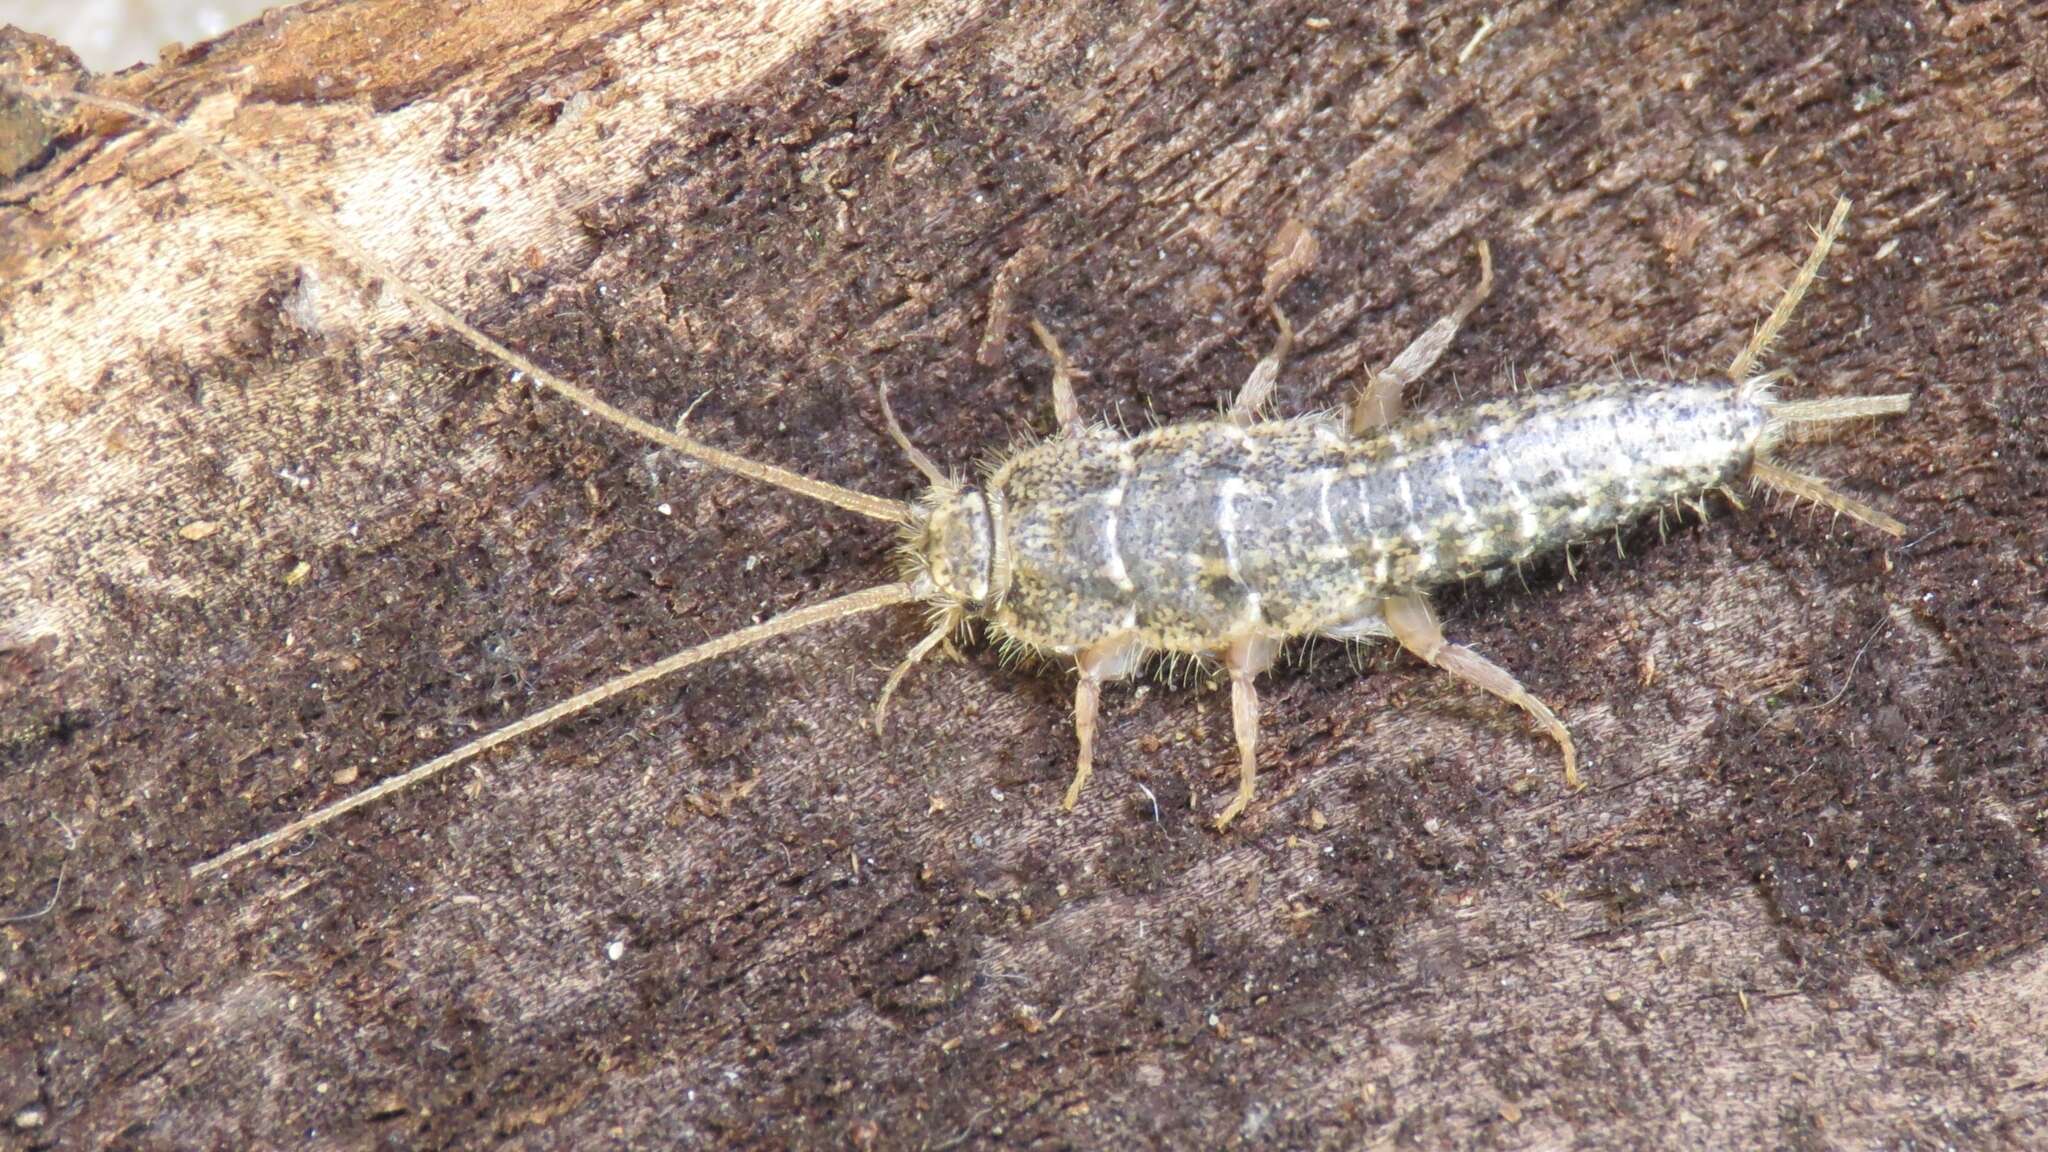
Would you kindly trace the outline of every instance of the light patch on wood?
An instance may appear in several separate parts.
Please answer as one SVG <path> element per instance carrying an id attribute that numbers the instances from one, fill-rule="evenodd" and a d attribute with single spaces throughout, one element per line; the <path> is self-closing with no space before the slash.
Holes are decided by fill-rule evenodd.
<path id="1" fill-rule="evenodd" d="M 358 281 L 265 198 L 178 143 L 96 112 L 82 120 L 108 135 L 92 144 L 102 154 L 39 193 L 34 206 L 47 222 L 47 251 L 25 255 L 36 279 L 7 294 L 5 328 L 34 337 L 12 341 L 0 365 L 0 457 L 62 472 L 66 480 L 14 525 L 16 554 L 0 577 L 0 603 L 23 606 L 33 597 L 48 598 L 37 614 L 61 621 L 65 633 L 92 640 L 103 625 L 66 562 L 85 551 L 105 571 L 148 571 L 152 542 L 179 527 L 144 509 L 133 522 L 106 526 L 93 513 L 146 491 L 177 499 L 192 493 L 188 451 L 171 442 L 122 457 L 98 452 L 119 412 L 171 427 L 159 384 L 137 368 L 138 356 L 203 364 L 219 351 L 221 321 L 277 287 L 280 269 L 311 265 L 353 287 Z M 678 10 L 634 17 L 631 36 L 605 36 L 596 24 L 577 24 L 629 83 L 611 85 L 569 131 L 530 136 L 508 131 L 452 166 L 446 157 L 457 134 L 472 132 L 484 90 L 461 83 L 379 112 L 367 100 L 245 105 L 239 92 L 212 91 L 180 118 L 188 127 L 238 153 L 371 251 L 399 262 L 408 279 L 466 315 L 489 310 L 511 270 L 581 252 L 592 241 L 577 209 L 622 197 L 645 178 L 644 158 L 672 146 L 677 120 L 769 77 L 833 29 L 864 20 L 891 28 L 886 49 L 904 58 L 979 16 L 982 0 L 809 2 Z M 351 341 L 369 364 L 418 325 L 397 300 L 352 289 L 323 293 L 318 323 L 329 341 Z M 224 455 L 238 455 L 236 430 L 273 427 L 311 386 L 308 371 L 285 371 L 234 397 L 216 396 L 207 425 Z M 53 381 L 99 381 L 92 416 L 73 419 Z M 346 512 L 337 509 L 299 522 L 307 538 L 330 541 L 347 532 Z M 147 98 L 162 68 L 128 74 L 106 88 L 109 95 Z M 424 465 L 416 443 L 386 445 L 388 465 L 399 474 Z M 218 253 L 195 276 L 162 265 L 164 252 Z M 280 37 L 342 35 L 317 21 L 284 25 Z M 405 84 L 404 61 L 392 59 L 384 83 Z M 543 24 L 550 14 L 536 5 L 520 15 Z M 91 547 L 80 544 L 81 525 L 92 525 Z"/>

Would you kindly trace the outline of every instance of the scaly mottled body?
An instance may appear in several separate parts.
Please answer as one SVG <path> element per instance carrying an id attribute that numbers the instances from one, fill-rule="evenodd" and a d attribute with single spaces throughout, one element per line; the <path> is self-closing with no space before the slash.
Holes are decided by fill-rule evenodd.
<path id="1" fill-rule="evenodd" d="M 1350 438 L 1337 419 L 1317 416 L 1240 425 L 1224 419 L 1170 426 L 1125 439 L 1096 428 L 1021 451 L 992 472 L 987 485 L 994 524 L 991 569 L 1008 580 L 989 589 L 987 618 L 1006 640 L 1068 656 L 1124 635 L 1147 651 L 1211 655 L 1242 639 L 1387 634 L 1379 605 L 1390 595 L 1419 594 L 1614 528 L 1744 474 L 1768 421 L 1768 410 L 1733 387 L 1638 382 L 1537 393 L 1408 421 L 1364 438 Z"/>

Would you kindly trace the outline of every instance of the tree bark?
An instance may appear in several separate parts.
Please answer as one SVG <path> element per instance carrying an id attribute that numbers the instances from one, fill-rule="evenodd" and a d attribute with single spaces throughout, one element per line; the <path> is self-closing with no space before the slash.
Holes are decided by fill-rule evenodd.
<path id="1" fill-rule="evenodd" d="M 1856 202 L 1852 228 L 1776 354 L 1800 394 L 1913 391 L 1910 415 L 1795 451 L 1800 463 L 1911 523 L 1906 542 L 1778 506 L 1651 526 L 1440 599 L 1449 634 L 1509 667 L 1574 725 L 1591 788 L 1564 793 L 1555 749 L 1517 714 L 1387 650 L 1322 651 L 1266 680 L 1261 796 L 1227 836 L 1206 829 L 1233 766 L 1227 698 L 1207 676 L 1107 692 L 1092 786 L 1071 815 L 1057 806 L 1074 758 L 1067 677 L 972 647 L 913 676 L 880 739 L 867 722 L 883 674 L 924 629 L 913 611 L 834 625 L 683 675 L 451 773 L 223 879 L 188 883 L 187 866 L 603 678 L 783 609 L 893 577 L 891 530 L 694 467 L 584 417 L 434 329 L 197 150 L 111 114 L 0 105 L 17 142 L 0 208 L 0 1132 L 24 1146 L 1246 1146 L 2020 1146 L 2043 1138 L 2048 689 L 2044 18 L 2033 5 L 1153 4 L 894 2 L 666 6 L 373 0 L 302 6 L 91 88 L 148 103 L 231 148 L 484 328 L 647 419 L 835 483 L 908 499 L 919 480 L 879 431 L 883 380 L 915 442 L 956 473 L 1052 423 L 1047 364 L 1021 321 L 1041 319 L 1076 361 L 1083 407 L 1130 426 L 1210 415 L 1271 342 L 1259 295 L 1266 245 L 1289 218 L 1316 230 L 1321 261 L 1282 297 L 1301 333 L 1278 390 L 1285 411 L 1331 406 L 1460 297 L 1488 240 L 1497 285 L 1414 400 L 1423 409 L 1618 374 L 1715 376 L 1770 306 L 1838 192 Z M 49 77 L 58 55 L 17 36 L 10 57 Z"/>

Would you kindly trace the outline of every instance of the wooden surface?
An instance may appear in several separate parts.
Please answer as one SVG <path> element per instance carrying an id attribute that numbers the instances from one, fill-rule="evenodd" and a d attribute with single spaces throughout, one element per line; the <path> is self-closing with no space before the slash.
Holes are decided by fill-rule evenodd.
<path id="1" fill-rule="evenodd" d="M 1261 252 L 1288 216 L 1317 229 L 1322 262 L 1285 297 L 1303 332 L 1279 404 L 1327 406 L 1457 299 L 1488 239 L 1498 286 L 1420 393 L 1423 408 L 1622 372 L 1712 375 L 1760 320 L 1838 192 L 1856 201 L 1851 231 L 1779 352 L 1812 394 L 1913 390 L 1913 413 L 1795 454 L 1913 525 L 1905 544 L 1779 507 L 1634 534 L 1442 600 L 1448 631 L 1516 670 L 1575 726 L 1591 788 L 1566 796 L 1553 747 L 1514 715 L 1389 652 L 1323 649 L 1268 682 L 1261 799 L 1227 837 L 1205 830 L 1231 761 L 1226 697 L 1201 681 L 1110 692 L 1093 787 L 1072 816 L 1057 810 L 1073 757 L 1066 678 L 970 650 L 913 678 L 882 741 L 865 726 L 885 669 L 923 630 L 913 612 L 838 625 L 663 684 L 334 826 L 278 859 L 194 885 L 188 865 L 625 667 L 892 572 L 888 530 L 698 470 L 588 422 L 410 317 L 216 166 L 115 116 L 0 107 L 28 159 L 0 193 L 0 1100 L 0 1145 L 80 1147 L 643 1146 L 1990 1147 L 2048 1140 L 2048 959 L 2042 951 L 2048 663 L 2048 312 L 2043 311 L 2048 19 L 2030 4 L 1580 5 L 584 4 L 311 4 L 97 87 L 152 104 L 231 145 L 480 324 L 638 413 L 807 474 L 899 497 L 917 480 L 880 433 L 874 387 L 887 379 L 913 438 L 955 470 L 1051 422 L 1047 367 L 1020 320 L 1042 318 L 1084 370 L 1082 404 L 1135 425 L 1213 410 L 1265 348 Z M 5 53 L 47 76 L 62 61 L 16 38 Z"/>

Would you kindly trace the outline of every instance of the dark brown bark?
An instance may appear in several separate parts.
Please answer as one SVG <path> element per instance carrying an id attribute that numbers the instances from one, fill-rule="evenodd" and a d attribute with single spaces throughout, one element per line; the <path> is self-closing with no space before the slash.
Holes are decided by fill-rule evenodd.
<path id="1" fill-rule="evenodd" d="M 1133 424 L 1210 412 L 1266 346 L 1261 252 L 1289 216 L 1316 228 L 1322 260 L 1286 297 L 1303 337 L 1279 389 L 1285 408 L 1329 405 L 1455 300 L 1488 238 L 1499 283 L 1419 397 L 1425 407 L 1627 370 L 1712 375 L 1767 309 L 1838 191 L 1856 201 L 1853 229 L 1778 354 L 1814 393 L 1915 391 L 1913 413 L 1796 454 L 1915 526 L 1907 544 L 1777 508 L 1630 536 L 1443 601 L 1452 634 L 1514 669 L 1575 725 L 1592 788 L 1563 795 L 1554 749 L 1514 714 L 1387 652 L 1321 658 L 1269 680 L 1262 796 L 1227 837 L 1200 819 L 1228 793 L 1229 707 L 1206 682 L 1109 693 L 1094 786 L 1071 817 L 1056 808 L 1072 758 L 1067 679 L 973 650 L 913 678 L 882 741 L 865 727 L 883 671 L 922 631 L 911 612 L 836 626 L 663 684 L 330 828 L 279 859 L 194 885 L 184 867 L 602 677 L 782 608 L 889 578 L 888 530 L 689 467 L 584 419 L 411 318 L 216 166 L 117 117 L 4 108 L 35 157 L 0 194 L 0 823 L 0 1132 L 21 1145 L 772 1145 L 1836 1147 L 2021 1144 L 2042 1138 L 2048 975 L 2042 940 L 2048 607 L 2043 14 L 2028 4 L 1576 5 L 872 5 L 662 10 L 502 2 L 314 4 L 99 86 L 169 111 L 247 155 L 481 324 L 630 409 L 718 444 L 843 484 L 905 497 L 917 479 L 879 433 L 874 385 L 887 379 L 913 436 L 949 468 L 1051 423 L 1046 364 L 1019 322 L 990 333 L 991 296 L 1062 334 L 1090 407 Z"/>

